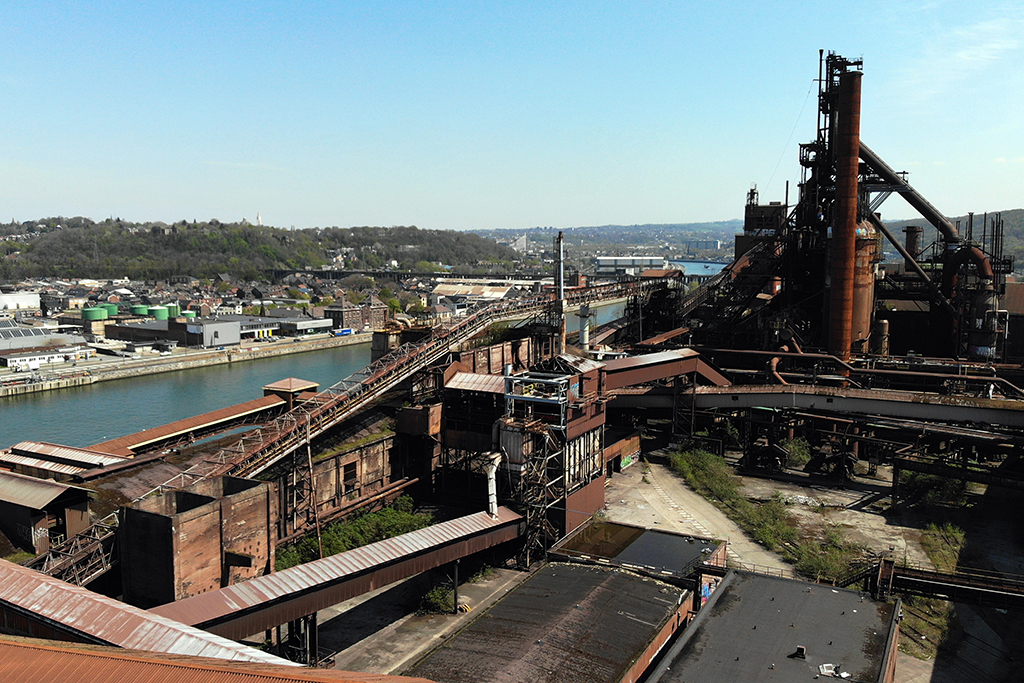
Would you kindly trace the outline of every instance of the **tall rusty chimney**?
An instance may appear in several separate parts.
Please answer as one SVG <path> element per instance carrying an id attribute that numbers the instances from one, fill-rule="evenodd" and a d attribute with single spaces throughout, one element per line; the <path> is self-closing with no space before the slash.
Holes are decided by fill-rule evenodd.
<path id="1" fill-rule="evenodd" d="M 844 361 L 849 361 L 851 353 L 857 219 L 858 215 L 858 186 L 860 143 L 861 71 L 845 71 L 839 78 L 837 110 L 838 122 L 835 144 L 836 172 L 836 197 L 831 250 L 831 282 L 830 301 L 829 352 Z"/>

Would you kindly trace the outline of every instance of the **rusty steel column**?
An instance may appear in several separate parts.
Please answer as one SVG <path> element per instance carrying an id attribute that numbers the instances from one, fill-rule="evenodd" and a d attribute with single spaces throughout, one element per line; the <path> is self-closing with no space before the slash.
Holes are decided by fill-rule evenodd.
<path id="1" fill-rule="evenodd" d="M 831 272 L 829 352 L 846 362 L 851 354 L 855 266 L 856 234 L 858 211 L 858 187 L 860 140 L 861 71 L 849 71 L 840 75 L 837 106 L 838 128 L 835 142 L 836 174 L 836 197 L 831 246 Z"/>

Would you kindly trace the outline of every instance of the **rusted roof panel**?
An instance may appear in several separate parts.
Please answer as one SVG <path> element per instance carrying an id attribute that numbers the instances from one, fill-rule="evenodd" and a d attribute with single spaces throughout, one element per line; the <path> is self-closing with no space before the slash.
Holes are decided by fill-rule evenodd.
<path id="1" fill-rule="evenodd" d="M 466 372 L 457 372 L 444 386 L 448 389 L 453 389 L 491 393 L 504 394 L 505 386 L 505 381 L 503 375 L 495 375 L 481 374 Z"/>
<path id="2" fill-rule="evenodd" d="M 636 345 L 641 346 L 658 346 L 690 332 L 690 328 L 687 326 L 683 326 L 641 341 Z"/>
<path id="3" fill-rule="evenodd" d="M 519 521 L 521 516 L 501 506 L 496 520 L 483 512 L 448 521 L 349 551 L 168 604 L 152 608 L 150 612 L 188 623 L 209 626 L 250 610 L 267 607 L 269 603 L 279 603 L 298 598 L 309 592 L 328 589 L 328 585 L 352 579 L 357 575 L 395 563 L 424 552 L 471 538 L 478 535 Z"/>
<path id="4" fill-rule="evenodd" d="M 641 367 L 674 362 L 690 357 L 699 355 L 696 351 L 689 349 L 680 349 L 611 360 L 605 363 L 605 371 L 609 373 Z"/>
<path id="5" fill-rule="evenodd" d="M 291 664 L 285 660 L 227 639 L 120 602 L 5 560 L 0 560 L 0 602 L 18 610 L 61 625 L 60 629 L 88 641 L 131 649 L 278 664 Z"/>
<path id="6" fill-rule="evenodd" d="M 84 469 L 100 467 L 122 462 L 125 457 L 93 450 L 66 446 L 42 442 L 23 441 L 11 447 L 11 452 L 18 455 L 43 459 L 66 464 L 80 466 Z"/>
<path id="7" fill-rule="evenodd" d="M 86 467 L 53 462 L 48 460 L 41 460 L 37 458 L 28 457 L 6 452 L 0 452 L 0 465 L 18 466 L 39 469 L 57 475 L 63 475 L 72 476 L 86 470 Z"/>
<path id="8" fill-rule="evenodd" d="M 236 662 L 229 665 L 216 659 L 117 649 L 100 646 L 0 637 L 0 680 L 27 683 L 51 683 L 64 680 L 99 682 L 146 681 L 152 683 L 178 683 L 185 680 L 191 683 L 252 683 L 298 682 L 431 683 L 425 679 L 382 674 L 361 673 L 262 663 Z"/>
<path id="9" fill-rule="evenodd" d="M 271 408 L 285 403 L 284 399 L 274 395 L 270 395 L 239 404 L 143 431 L 90 446 L 90 450 L 97 450 L 132 456 L 135 449 L 201 428 L 207 428 Z"/>
<path id="10" fill-rule="evenodd" d="M 320 385 L 316 382 L 291 377 L 268 384 L 263 387 L 264 390 L 295 392 L 299 392 L 309 390 L 315 390 Z"/>
<path id="11" fill-rule="evenodd" d="M 89 490 L 84 488 L 9 472 L 0 472 L 0 500 L 22 506 L 38 510 L 44 509 L 47 505 L 70 489 L 80 491 L 88 495 Z"/>

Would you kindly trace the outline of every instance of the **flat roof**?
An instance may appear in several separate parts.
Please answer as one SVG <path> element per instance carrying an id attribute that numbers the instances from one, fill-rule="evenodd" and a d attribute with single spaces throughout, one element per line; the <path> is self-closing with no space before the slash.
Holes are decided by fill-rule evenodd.
<path id="1" fill-rule="evenodd" d="M 619 683 L 667 625 L 674 619 L 688 591 L 656 580 L 619 569 L 587 565 L 552 563 L 541 569 L 480 616 L 408 670 L 407 674 L 446 683 L 530 682 Z"/>
<path id="2" fill-rule="evenodd" d="M 457 372 L 448 381 L 445 385 L 445 389 L 452 389 L 500 394 L 504 394 L 505 390 L 505 379 L 503 375 L 494 375 L 465 372 Z"/>
<path id="3" fill-rule="evenodd" d="M 874 600 L 867 593 L 746 572 L 731 571 L 648 678 L 650 683 L 719 683 L 723 681 L 760 682 L 810 680 L 821 674 L 820 666 L 832 664 L 837 674 L 848 671 L 850 680 L 864 683 L 882 681 L 889 657 L 894 656 L 898 611 L 895 604 Z M 799 645 L 807 649 L 805 658 L 793 657 Z"/>
<path id="4" fill-rule="evenodd" d="M 688 576 L 694 568 L 713 554 L 721 544 L 714 540 L 665 531 L 605 521 L 589 521 L 550 549 L 550 555 L 601 561 L 617 566 L 637 569 L 657 574 L 670 574 L 674 576 Z"/>

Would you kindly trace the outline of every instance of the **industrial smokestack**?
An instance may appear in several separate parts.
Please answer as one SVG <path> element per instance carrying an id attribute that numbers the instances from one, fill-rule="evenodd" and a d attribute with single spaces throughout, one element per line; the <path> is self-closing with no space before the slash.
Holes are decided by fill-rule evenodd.
<path id="1" fill-rule="evenodd" d="M 559 319 L 559 335 L 557 347 L 557 354 L 564 354 L 566 346 L 566 331 L 564 275 L 564 241 L 563 232 L 560 230 L 557 236 L 555 245 L 556 257 L 556 270 L 555 275 L 556 285 L 557 307 Z"/>
<path id="2" fill-rule="evenodd" d="M 851 354 L 857 222 L 858 214 L 858 191 L 860 140 L 861 71 L 846 71 L 839 76 L 837 109 L 838 123 L 835 142 L 836 174 L 836 194 L 831 251 L 831 271 L 829 352 L 844 361 L 849 360 Z"/>
<path id="3" fill-rule="evenodd" d="M 924 229 L 919 226 L 908 226 L 903 229 L 906 235 L 905 244 L 906 251 L 913 260 L 918 260 L 920 255 L 920 239 Z M 905 269 L 909 272 L 913 267 L 909 262 L 905 260 Z"/>

